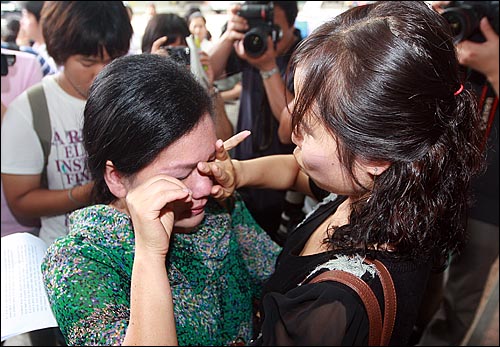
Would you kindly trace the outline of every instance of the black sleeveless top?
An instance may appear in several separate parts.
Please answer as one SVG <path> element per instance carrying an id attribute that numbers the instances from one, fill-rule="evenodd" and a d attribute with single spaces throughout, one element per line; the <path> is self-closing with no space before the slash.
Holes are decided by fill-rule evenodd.
<path id="1" fill-rule="evenodd" d="M 261 334 L 252 344 L 261 345 L 368 345 L 368 318 L 362 301 L 352 289 L 340 283 L 330 281 L 312 284 L 299 285 L 313 269 L 332 258 L 332 253 L 323 253 L 306 256 L 298 256 L 312 233 L 327 217 L 334 213 L 338 206 L 344 201 L 346 197 L 339 197 L 330 201 L 326 200 L 290 234 L 282 252 L 278 258 L 275 272 L 265 284 L 260 308 L 261 316 Z M 431 268 L 429 264 L 392 259 L 379 254 L 376 258 L 384 263 L 391 274 L 397 292 L 397 312 L 395 325 L 390 345 L 407 345 L 410 337 Z M 366 273 L 361 278 L 367 282 L 377 296 L 383 314 L 383 292 L 378 276 L 370 276 Z"/>

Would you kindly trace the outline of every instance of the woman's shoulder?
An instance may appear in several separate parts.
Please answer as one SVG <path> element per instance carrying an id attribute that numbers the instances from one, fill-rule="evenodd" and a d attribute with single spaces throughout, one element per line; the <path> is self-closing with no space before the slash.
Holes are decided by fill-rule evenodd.
<path id="1" fill-rule="evenodd" d="M 106 247 L 111 251 L 112 247 L 126 247 L 127 244 L 133 244 L 133 233 L 130 218 L 125 214 L 107 205 L 98 204 L 79 209 L 74 211 L 69 215 L 68 234 L 60 238 L 53 244 L 53 248 L 59 249 L 63 248 L 66 249 L 88 247 L 93 248 L 100 247 Z"/>
<path id="2" fill-rule="evenodd" d="M 131 224 L 128 216 L 106 205 L 93 205 L 73 211 L 69 217 L 69 233 L 57 239 L 48 247 L 44 259 L 44 268 L 59 267 L 63 264 L 73 264 L 78 267 L 78 263 L 96 260 L 104 264 L 110 262 L 109 265 L 115 262 L 128 263 L 133 260 L 134 240 Z M 102 256 L 106 253 L 106 257 Z"/>
<path id="3" fill-rule="evenodd" d="M 275 338 L 275 341 L 268 341 L 264 344 L 278 345 L 287 341 L 293 341 L 299 345 L 365 345 L 368 337 L 368 318 L 362 303 L 354 291 L 339 282 L 328 281 L 298 286 L 285 293 L 270 292 L 263 299 L 264 312 L 266 312 L 266 317 L 262 329 L 264 341 Z M 277 325 L 284 326 L 282 330 L 285 334 L 277 336 L 272 333 Z M 287 335 L 288 330 L 294 334 Z M 293 315 L 285 314 L 292 311 Z"/>
<path id="4" fill-rule="evenodd" d="M 88 224 L 90 225 L 103 223 L 107 224 L 126 223 L 126 224 L 130 223 L 130 218 L 124 213 L 108 205 L 104 204 L 97 204 L 78 209 L 73 211 L 70 215 L 70 223 L 77 224 Z"/>

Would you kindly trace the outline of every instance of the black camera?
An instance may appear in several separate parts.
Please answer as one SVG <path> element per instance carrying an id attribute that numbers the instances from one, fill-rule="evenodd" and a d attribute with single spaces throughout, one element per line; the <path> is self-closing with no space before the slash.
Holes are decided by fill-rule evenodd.
<path id="1" fill-rule="evenodd" d="M 8 74 L 8 67 L 14 65 L 16 60 L 16 56 L 14 55 L 1 53 L 1 76 L 7 76 Z"/>
<path id="2" fill-rule="evenodd" d="M 249 29 L 245 34 L 243 41 L 243 45 L 245 49 L 246 54 L 255 58 L 261 56 L 267 49 L 267 37 L 270 35 L 274 44 L 281 38 L 282 33 L 280 27 L 274 24 L 274 7 L 273 2 L 266 5 L 248 4 L 243 4 L 237 14 L 239 16 L 243 17 L 248 21 Z"/>
<path id="3" fill-rule="evenodd" d="M 494 30 L 498 35 L 499 29 L 499 1 L 452 1 L 441 14 L 447 21 L 450 24 L 455 44 L 465 40 L 469 40 L 477 42 L 484 42 L 485 40 L 480 30 L 479 24 L 482 17 L 487 17 Z"/>
<path id="4" fill-rule="evenodd" d="M 162 48 L 167 52 L 168 58 L 169 58 L 178 63 L 182 65 L 190 65 L 190 48 L 186 46 L 164 46 L 160 47 Z"/>

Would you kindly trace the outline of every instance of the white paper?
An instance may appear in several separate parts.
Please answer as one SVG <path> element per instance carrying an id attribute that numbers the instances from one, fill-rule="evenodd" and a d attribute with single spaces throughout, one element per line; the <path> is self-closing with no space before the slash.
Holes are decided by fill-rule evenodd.
<path id="1" fill-rule="evenodd" d="M 29 233 L 15 233 L 1 238 L 1 340 L 20 334 L 35 330 L 58 326 L 50 307 L 44 287 L 40 268 L 47 246 L 43 240 Z"/>

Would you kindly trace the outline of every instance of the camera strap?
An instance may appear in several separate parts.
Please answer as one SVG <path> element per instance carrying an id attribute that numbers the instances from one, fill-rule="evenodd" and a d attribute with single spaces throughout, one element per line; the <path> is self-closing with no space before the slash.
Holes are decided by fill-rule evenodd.
<path id="1" fill-rule="evenodd" d="M 481 89 L 481 92 L 479 100 L 479 108 L 481 112 L 482 124 L 483 129 L 484 127 L 484 137 L 483 141 L 482 148 L 484 148 L 486 144 L 489 137 L 494 120 L 496 112 L 498 105 L 498 97 L 489 83 L 485 82 Z"/>

